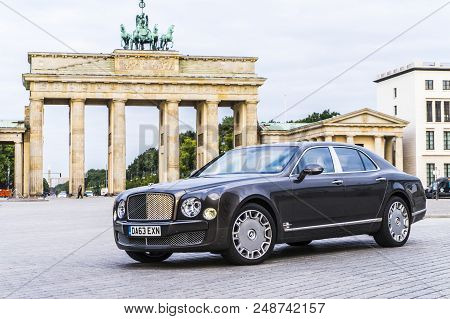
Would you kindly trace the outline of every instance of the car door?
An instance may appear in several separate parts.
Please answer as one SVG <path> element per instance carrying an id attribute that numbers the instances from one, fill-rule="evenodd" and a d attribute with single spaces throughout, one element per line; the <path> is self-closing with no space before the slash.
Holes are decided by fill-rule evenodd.
<path id="1" fill-rule="evenodd" d="M 285 200 L 286 205 L 283 211 L 284 222 L 288 224 L 289 228 L 298 228 L 314 226 L 327 225 L 339 222 L 343 214 L 341 208 L 344 201 L 345 191 L 343 184 L 342 176 L 336 173 L 335 165 L 329 147 L 315 147 L 306 150 L 299 161 L 290 178 L 292 193 L 287 196 Z M 302 181 L 298 181 L 298 176 L 303 169 L 307 164 L 317 164 L 323 167 L 324 171 L 322 174 L 314 176 L 308 176 Z"/>
<path id="2" fill-rule="evenodd" d="M 383 202 L 387 186 L 387 180 L 382 174 L 375 162 L 369 158 L 367 154 L 356 149 L 347 147 L 333 147 L 338 159 L 344 176 L 344 182 L 346 193 L 345 197 L 346 199 L 342 207 L 347 221 L 355 221 L 372 219 L 376 218 Z"/>

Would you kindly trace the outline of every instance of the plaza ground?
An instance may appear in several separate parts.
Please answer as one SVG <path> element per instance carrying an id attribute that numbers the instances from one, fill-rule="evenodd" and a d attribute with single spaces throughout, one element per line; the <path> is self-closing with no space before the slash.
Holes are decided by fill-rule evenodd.
<path id="1" fill-rule="evenodd" d="M 0 216 L 2 223 L 0 246 L 0 297 L 5 298 L 446 298 L 450 297 L 450 218 L 429 218 L 413 226 L 411 237 L 407 245 L 398 249 L 382 249 L 368 236 L 316 241 L 309 247 L 295 248 L 284 245 L 277 246 L 273 257 L 262 265 L 251 267 L 238 267 L 227 265 L 220 256 L 207 253 L 197 254 L 175 254 L 167 261 L 158 265 L 144 265 L 136 263 L 116 248 L 111 227 L 112 198 L 90 198 L 85 200 L 55 199 L 45 202 L 28 203 L 0 202 Z M 430 216 L 450 216 L 450 200 L 429 201 Z"/>

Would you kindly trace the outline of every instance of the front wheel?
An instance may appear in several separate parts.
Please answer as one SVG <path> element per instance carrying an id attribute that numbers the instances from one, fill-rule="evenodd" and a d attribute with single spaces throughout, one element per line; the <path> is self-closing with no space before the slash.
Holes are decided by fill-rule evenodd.
<path id="1" fill-rule="evenodd" d="M 276 232 L 274 220 L 268 211 L 262 206 L 255 204 L 248 204 L 236 213 L 231 221 L 229 236 L 229 248 L 222 254 L 225 259 L 231 263 L 237 265 L 255 265 L 261 263 L 271 255 L 275 244 Z"/>
<path id="2" fill-rule="evenodd" d="M 374 236 L 375 241 L 382 247 L 400 247 L 406 244 L 409 237 L 411 228 L 410 223 L 410 214 L 404 200 L 398 197 L 391 198 L 386 207 L 383 216 L 382 225 L 379 231 Z"/>
<path id="3" fill-rule="evenodd" d="M 126 251 L 127 255 L 134 260 L 143 263 L 156 263 L 161 262 L 166 260 L 172 256 L 172 253 L 164 252 L 140 252 Z"/>

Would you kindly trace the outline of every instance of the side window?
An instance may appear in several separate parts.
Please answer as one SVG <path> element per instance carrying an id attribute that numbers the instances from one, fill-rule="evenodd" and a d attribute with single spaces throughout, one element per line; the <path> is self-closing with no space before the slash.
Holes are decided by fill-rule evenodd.
<path id="1" fill-rule="evenodd" d="M 315 148 L 307 151 L 303 156 L 294 172 L 295 174 L 299 174 L 307 165 L 312 164 L 318 164 L 324 168 L 324 173 L 331 173 L 335 171 L 335 170 L 331 154 L 328 148 L 322 147 L 324 148 Z"/>
<path id="2" fill-rule="evenodd" d="M 343 172 L 356 172 L 365 171 L 365 168 L 362 160 L 357 150 L 348 148 L 335 148 L 335 150 L 340 161 Z"/>
<path id="3" fill-rule="evenodd" d="M 361 152 L 359 152 L 359 154 L 362 160 L 366 171 L 370 171 L 377 170 L 377 168 L 375 164 L 373 162 L 368 156 Z"/>

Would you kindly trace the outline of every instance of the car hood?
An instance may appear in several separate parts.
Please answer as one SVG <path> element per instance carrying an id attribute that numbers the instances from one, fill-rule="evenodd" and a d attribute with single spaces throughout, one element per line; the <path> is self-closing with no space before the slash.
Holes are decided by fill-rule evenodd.
<path id="1" fill-rule="evenodd" d="M 267 178 L 267 175 L 243 174 L 235 174 L 231 175 L 226 175 L 212 176 L 198 177 L 175 181 L 175 182 L 155 184 L 147 187 L 142 187 L 126 191 L 127 195 L 138 193 L 147 192 L 170 193 L 174 194 L 185 193 L 222 186 L 232 183 L 255 180 Z"/>

